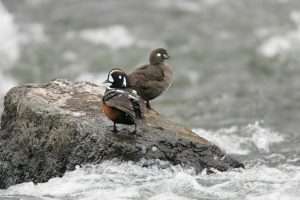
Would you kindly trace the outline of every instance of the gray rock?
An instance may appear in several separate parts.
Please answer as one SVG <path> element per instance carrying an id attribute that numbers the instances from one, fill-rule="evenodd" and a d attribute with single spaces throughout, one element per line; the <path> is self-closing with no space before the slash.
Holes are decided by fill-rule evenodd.
<path id="1" fill-rule="evenodd" d="M 53 177 L 61 176 L 68 170 L 74 170 L 76 166 L 88 163 L 97 163 L 115 158 L 125 161 L 130 160 L 135 161 L 160 159 L 175 164 L 180 164 L 187 167 L 194 167 L 198 173 L 206 168 L 208 171 L 213 168 L 222 171 L 238 167 L 244 167 L 241 163 L 224 154 L 218 147 L 212 144 L 205 139 L 198 136 L 190 130 L 179 126 L 164 118 L 154 111 L 147 112 L 144 124 L 138 128 L 136 135 L 130 134 L 134 127 L 122 126 L 117 134 L 112 133 L 112 123 L 101 112 L 101 99 L 105 88 L 86 82 L 73 83 L 65 80 L 55 80 L 46 84 L 33 84 L 16 87 L 10 90 L 4 99 L 4 109 L 1 122 L 0 139 L 0 188 L 5 188 L 11 185 L 28 181 L 39 182 L 44 182 Z"/>

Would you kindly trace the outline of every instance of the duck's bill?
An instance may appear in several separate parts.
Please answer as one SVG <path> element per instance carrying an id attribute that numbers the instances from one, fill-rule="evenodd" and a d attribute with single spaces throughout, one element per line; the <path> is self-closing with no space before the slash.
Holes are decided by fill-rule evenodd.
<path id="1" fill-rule="evenodd" d="M 106 87 L 110 87 L 111 86 L 111 82 L 107 80 L 106 80 L 101 84 Z"/>
<path id="2" fill-rule="evenodd" d="M 170 56 L 166 54 L 163 54 L 163 58 L 166 59 L 170 59 Z"/>

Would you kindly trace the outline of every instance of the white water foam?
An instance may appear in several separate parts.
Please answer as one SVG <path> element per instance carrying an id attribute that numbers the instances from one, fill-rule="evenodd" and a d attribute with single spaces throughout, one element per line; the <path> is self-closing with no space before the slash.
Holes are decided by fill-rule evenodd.
<path id="1" fill-rule="evenodd" d="M 192 170 L 183 169 L 178 166 L 164 165 L 168 167 L 162 168 L 158 165 L 154 165 L 148 168 L 144 168 L 141 163 L 111 161 L 107 161 L 97 165 L 90 165 L 75 169 L 75 171 L 66 173 L 63 178 L 54 178 L 45 183 L 36 184 L 30 183 L 25 183 L 13 186 L 6 190 L 0 190 L 0 197 L 19 197 L 24 200 L 28 197 L 31 199 L 40 198 L 46 200 L 59 200 L 63 199 L 74 200 L 128 200 L 133 199 L 150 200 L 167 199 L 178 200 L 186 200 L 207 199 L 215 200 L 222 199 L 230 199 L 234 200 L 241 199 L 255 200 L 266 199 L 272 199 L 295 200 L 299 197 L 300 175 L 300 168 L 295 166 L 288 166 L 283 164 L 276 167 L 269 167 L 265 165 L 255 165 L 251 168 L 241 169 L 210 175 L 195 175 Z"/>
<path id="2" fill-rule="evenodd" d="M 289 36 L 273 36 L 266 41 L 260 46 L 259 51 L 263 56 L 268 57 L 273 57 L 285 52 L 291 49 L 291 42 L 289 38 Z"/>
<path id="3" fill-rule="evenodd" d="M 201 136 L 216 144 L 228 153 L 233 154 L 247 155 L 253 151 L 257 151 L 267 153 L 270 151 L 270 146 L 275 143 L 278 143 L 284 141 L 284 137 L 278 133 L 275 132 L 267 128 L 264 128 L 260 126 L 259 122 L 255 122 L 254 124 L 251 124 L 245 127 L 240 128 L 235 126 L 230 128 L 222 129 L 216 131 L 212 131 L 201 129 L 195 129 L 194 131 Z"/>
<path id="4" fill-rule="evenodd" d="M 85 40 L 94 44 L 103 44 L 114 49 L 125 48 L 123 47 L 128 47 L 134 44 L 135 40 L 132 35 L 124 26 L 118 25 L 114 25 L 109 27 L 104 28 L 90 29 L 84 30 L 79 33 L 80 37 Z"/>
<path id="5" fill-rule="evenodd" d="M 296 29 L 292 30 L 289 31 L 284 34 L 276 35 L 270 37 L 265 41 L 263 43 L 259 48 L 258 51 L 260 53 L 264 56 L 267 57 L 273 57 L 284 54 L 287 52 L 296 48 L 299 48 L 300 44 L 300 11 L 292 11 L 290 15 L 290 19 L 295 23 L 296 27 Z"/>
<path id="6" fill-rule="evenodd" d="M 26 195 L 38 197 L 45 197 L 50 196 L 58 199 L 67 196 L 72 199 L 91 200 L 98 200 L 100 196 L 102 200 L 119 199 L 130 199 L 140 197 L 139 191 L 147 193 L 147 184 L 152 183 L 155 188 L 155 183 L 161 184 L 161 181 L 168 181 L 168 177 L 173 177 L 176 167 L 169 168 L 164 170 L 155 166 L 150 168 L 144 168 L 131 162 L 125 162 L 121 163 L 116 161 L 108 161 L 96 166 L 87 166 L 68 173 L 62 178 L 52 178 L 49 182 L 35 185 L 32 183 L 26 183 L 13 186 L 6 190 L 0 192 L 0 197 L 6 195 Z M 177 170 L 181 170 L 179 166 Z M 141 184 L 145 181 L 145 185 Z M 168 192 L 165 190 L 161 192 Z"/>
<path id="7" fill-rule="evenodd" d="M 299 196 L 300 192 L 299 188 L 300 184 L 300 174 L 299 167 L 293 166 L 287 166 L 283 164 L 275 168 L 262 165 L 257 165 L 245 170 L 241 172 L 232 171 L 230 172 L 221 173 L 211 176 L 204 177 L 204 178 L 213 182 L 217 182 L 220 183 L 213 186 L 214 191 L 219 193 L 226 192 L 232 195 L 231 199 L 242 199 L 255 200 L 270 199 L 274 200 L 278 199 L 283 200 L 297 200 Z"/>

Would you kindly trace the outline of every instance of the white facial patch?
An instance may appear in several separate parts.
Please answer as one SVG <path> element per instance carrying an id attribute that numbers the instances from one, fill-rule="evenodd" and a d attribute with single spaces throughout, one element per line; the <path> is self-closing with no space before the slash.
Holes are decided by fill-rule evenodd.
<path id="1" fill-rule="evenodd" d="M 155 54 L 159 57 L 161 57 L 161 53 L 159 53 Z"/>
<path id="2" fill-rule="evenodd" d="M 118 77 L 121 81 L 122 77 L 120 74 Z"/>
<path id="3" fill-rule="evenodd" d="M 112 76 L 110 72 L 108 79 L 109 82 L 113 83 L 114 81 Z"/>
<path id="4" fill-rule="evenodd" d="M 124 76 L 123 82 L 123 86 L 126 87 L 127 87 L 127 81 L 125 77 Z"/>
<path id="5" fill-rule="evenodd" d="M 110 73 L 121 72 L 119 69 L 114 69 L 113 71 L 112 69 Z"/>

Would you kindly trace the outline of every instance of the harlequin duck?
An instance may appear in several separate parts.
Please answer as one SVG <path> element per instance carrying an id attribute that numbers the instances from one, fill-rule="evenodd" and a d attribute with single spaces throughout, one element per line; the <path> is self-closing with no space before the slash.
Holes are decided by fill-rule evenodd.
<path id="1" fill-rule="evenodd" d="M 162 48 L 158 48 L 153 50 L 150 55 L 149 60 L 149 64 L 140 67 L 128 75 L 129 81 L 129 87 L 137 91 L 138 95 L 142 97 L 147 103 L 147 108 L 151 109 L 149 101 L 155 98 L 168 88 L 169 88 L 172 83 L 173 79 L 173 72 L 172 67 L 164 62 L 166 60 L 170 58 L 166 50 Z"/>
<path id="2" fill-rule="evenodd" d="M 103 100 L 102 110 L 105 115 L 113 122 L 113 132 L 118 132 L 116 125 L 117 123 L 131 125 L 135 124 L 134 134 L 136 131 L 137 123 L 144 118 L 145 103 L 137 94 L 134 90 L 127 88 L 128 84 L 128 77 L 126 73 L 119 69 L 112 69 L 109 73 L 107 79 L 104 83 L 108 85 L 103 97 L 102 102 Z"/>

